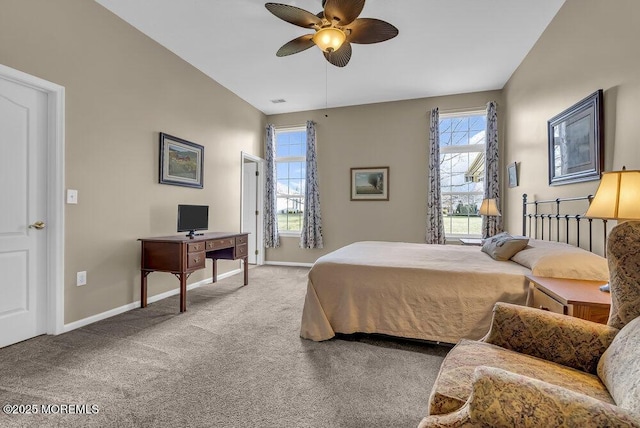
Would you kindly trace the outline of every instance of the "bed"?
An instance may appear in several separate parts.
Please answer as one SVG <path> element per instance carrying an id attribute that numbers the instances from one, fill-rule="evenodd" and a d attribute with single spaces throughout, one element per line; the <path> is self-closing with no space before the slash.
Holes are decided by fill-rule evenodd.
<path id="1" fill-rule="evenodd" d="M 501 261 L 495 260 L 477 246 L 437 245 L 411 243 L 367 241 L 353 243 L 319 258 L 309 272 L 300 333 L 301 337 L 317 341 L 330 339 L 337 333 L 375 333 L 436 342 L 457 343 L 461 338 L 480 339 L 488 330 L 493 306 L 498 301 L 525 305 L 528 292 L 527 274 L 571 278 L 609 280 L 606 259 L 593 253 L 560 241 L 560 231 L 564 235 L 565 215 L 559 216 L 560 203 L 555 214 L 544 214 L 539 212 L 542 201 L 526 202 L 526 194 L 523 204 L 523 232 L 532 236 L 525 247 L 509 260 Z M 559 239 L 544 240 L 545 223 L 550 236 L 552 229 Z M 527 213 L 527 204 L 535 204 L 535 212 Z M 580 215 L 571 216 L 579 225 Z M 540 237 L 538 234 L 538 222 L 542 222 Z M 572 238 L 567 230 L 567 242 Z"/>

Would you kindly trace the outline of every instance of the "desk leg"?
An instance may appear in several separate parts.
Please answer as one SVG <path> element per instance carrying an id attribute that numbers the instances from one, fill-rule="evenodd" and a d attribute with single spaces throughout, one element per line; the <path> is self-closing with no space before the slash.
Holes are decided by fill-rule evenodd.
<path id="1" fill-rule="evenodd" d="M 213 258 L 212 259 L 212 283 L 216 283 L 217 281 L 217 259 Z"/>
<path id="2" fill-rule="evenodd" d="M 186 310 L 186 304 L 187 282 L 187 276 L 184 272 L 179 274 L 180 286 L 180 312 L 185 312 Z"/>
<path id="3" fill-rule="evenodd" d="M 141 308 L 145 308 L 147 305 L 147 277 L 150 272 L 148 271 L 141 271 Z"/>
<path id="4" fill-rule="evenodd" d="M 246 257 L 241 260 L 243 260 L 244 268 L 244 285 L 248 285 L 248 257 Z"/>

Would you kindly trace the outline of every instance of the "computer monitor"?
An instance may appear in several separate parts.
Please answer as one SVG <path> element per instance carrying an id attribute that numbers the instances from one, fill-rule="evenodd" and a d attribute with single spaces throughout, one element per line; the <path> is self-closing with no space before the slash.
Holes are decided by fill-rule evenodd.
<path id="1" fill-rule="evenodd" d="M 202 235 L 202 233 L 197 234 L 196 231 L 208 229 L 208 216 L 209 206 L 203 205 L 178 205 L 177 226 L 177 232 L 190 232 L 186 235 L 192 238 L 196 235 Z"/>

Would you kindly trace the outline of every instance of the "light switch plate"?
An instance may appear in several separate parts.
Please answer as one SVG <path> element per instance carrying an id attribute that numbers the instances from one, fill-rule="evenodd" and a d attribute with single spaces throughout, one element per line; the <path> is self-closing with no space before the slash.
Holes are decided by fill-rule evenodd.
<path id="1" fill-rule="evenodd" d="M 77 272 L 77 286 L 79 286 L 86 285 L 87 281 L 87 272 L 85 271 L 80 271 L 82 272 Z"/>
<path id="2" fill-rule="evenodd" d="M 66 199 L 67 204 L 77 204 L 78 202 L 78 191 L 73 189 L 67 189 L 67 201 Z"/>

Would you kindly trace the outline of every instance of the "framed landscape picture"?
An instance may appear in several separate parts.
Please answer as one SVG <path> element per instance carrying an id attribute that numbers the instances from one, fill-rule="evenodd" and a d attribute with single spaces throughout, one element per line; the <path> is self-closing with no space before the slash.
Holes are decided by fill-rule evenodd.
<path id="1" fill-rule="evenodd" d="M 203 188 L 203 165 L 204 147 L 200 145 L 164 133 L 160 133 L 160 160 L 159 183 L 198 188 Z"/>
<path id="2" fill-rule="evenodd" d="M 603 141 L 604 137 L 603 122 L 603 91 L 599 90 L 548 121 L 549 178 L 549 185 L 560 185 L 600 179 L 604 163 Z"/>
<path id="3" fill-rule="evenodd" d="M 381 200 L 385 201 L 389 201 L 389 167 L 364 167 L 362 168 L 351 168 L 350 172 L 351 192 L 351 201 L 377 201 Z"/>

